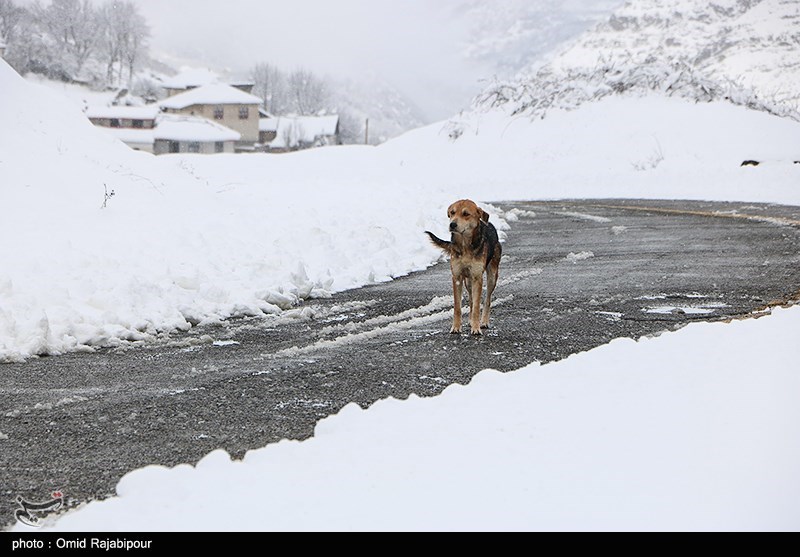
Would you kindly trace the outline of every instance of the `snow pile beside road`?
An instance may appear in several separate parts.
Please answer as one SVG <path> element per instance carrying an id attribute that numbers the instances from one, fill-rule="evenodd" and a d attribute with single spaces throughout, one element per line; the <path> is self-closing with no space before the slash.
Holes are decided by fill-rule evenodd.
<path id="1" fill-rule="evenodd" d="M 59 530 L 488 530 L 622 529 L 627 530 L 793 530 L 800 528 L 800 418 L 800 375 L 790 363 L 800 361 L 796 332 L 800 326 L 800 308 L 791 308 L 757 320 L 693 324 L 680 331 L 637 342 L 625 339 L 544 367 L 535 364 L 511 374 L 483 371 L 467 387 L 452 386 L 436 399 L 385 400 L 364 411 L 352 404 L 317 426 L 314 438 L 304 442 L 284 442 L 248 453 L 243 461 L 232 462 L 222 450 L 210 454 L 196 466 L 150 467 L 127 474 L 118 485 L 119 498 L 90 504 L 56 522 Z"/>
<path id="2" fill-rule="evenodd" d="M 174 160 L 136 153 L 92 126 L 73 104 L 21 78 L 0 60 L 0 123 L 0 239 L 0 362 L 152 338 L 157 335 L 232 317 L 276 312 L 310 296 L 318 296 L 423 269 L 441 256 L 426 241 L 421 231 L 439 222 L 450 196 L 413 186 L 376 193 L 376 184 L 361 181 L 342 183 L 327 189 L 324 180 L 305 179 L 301 173 L 314 158 L 299 160 L 294 181 L 233 187 L 224 175 L 215 183 L 197 180 Z M 115 193 L 103 209 L 106 187 Z M 245 160 L 229 158 L 231 167 Z"/>

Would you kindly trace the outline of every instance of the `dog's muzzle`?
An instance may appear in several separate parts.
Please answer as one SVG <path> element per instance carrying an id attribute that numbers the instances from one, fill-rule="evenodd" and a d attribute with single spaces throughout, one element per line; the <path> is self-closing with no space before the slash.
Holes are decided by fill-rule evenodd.
<path id="1" fill-rule="evenodd" d="M 450 225 L 450 230 L 452 231 L 456 231 L 457 227 L 457 223 L 455 222 L 451 222 Z"/>

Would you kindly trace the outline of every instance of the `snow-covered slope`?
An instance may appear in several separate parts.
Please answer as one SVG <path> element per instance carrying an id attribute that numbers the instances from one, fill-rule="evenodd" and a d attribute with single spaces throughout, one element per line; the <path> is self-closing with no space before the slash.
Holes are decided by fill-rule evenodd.
<path id="1" fill-rule="evenodd" d="M 284 442 L 247 453 L 242 461 L 232 461 L 224 451 L 213 452 L 195 466 L 150 467 L 130 473 L 117 484 L 118 498 L 93 503 L 60 519 L 55 528 L 64 531 L 129 530 L 467 530 L 797 530 L 800 526 L 800 376 L 797 372 L 800 308 L 791 308 L 762 319 L 739 322 L 693 324 L 681 331 L 638 342 L 625 339 L 544 367 L 537 364 L 507 375 L 485 370 L 467 386 L 451 386 L 437 398 L 381 401 L 365 412 L 353 404 L 317 425 L 314 438 L 304 442 Z"/>
<path id="2" fill-rule="evenodd" d="M 621 4 L 623 0 L 572 0 L 568 2 L 557 0 L 494 0 L 490 3 L 483 0 L 449 0 L 454 18 L 462 22 L 469 31 L 467 40 L 463 46 L 464 57 L 484 64 L 487 71 L 486 78 L 493 75 L 507 79 L 531 64 L 606 17 L 615 8 Z"/>
<path id="3" fill-rule="evenodd" d="M 347 177 L 348 161 L 358 156 L 359 149 L 320 152 L 311 156 L 324 160 L 337 153 L 330 172 L 319 180 L 310 172 L 283 183 L 263 173 L 243 186 L 232 185 L 231 173 L 213 184 L 190 175 L 178 160 L 137 153 L 92 126 L 74 103 L 24 80 L 0 60 L 0 212 L 0 362 L 152 338 L 160 334 L 235 316 L 268 314 L 292 307 L 303 298 L 383 280 L 430 265 L 440 254 L 420 240 L 419 228 L 432 225 L 446 199 L 441 193 L 386 191 L 379 199 L 366 194 L 375 184 Z M 378 209 L 385 201 L 403 209 L 388 222 Z M 238 167 L 246 158 L 229 157 L 230 167 Z"/>
<path id="4" fill-rule="evenodd" d="M 558 69 L 597 67 L 611 62 L 637 65 L 681 61 L 708 77 L 735 82 L 764 96 L 798 107 L 800 102 L 800 3 L 794 0 L 717 0 L 710 2 L 695 0 L 638 0 L 629 2 L 604 23 L 585 35 L 552 63 Z"/>
<path id="5" fill-rule="evenodd" d="M 629 93 L 641 94 L 653 90 L 704 102 L 713 99 L 726 100 L 800 120 L 800 3 L 789 0 L 721 0 L 710 3 L 693 0 L 638 0 L 630 2 L 615 12 L 609 20 L 582 35 L 569 47 L 543 66 L 538 61 L 511 81 L 495 83 L 476 99 L 475 109 L 484 110 L 501 106 L 515 114 L 526 113 L 539 117 L 555 106 L 569 108 L 610 94 Z"/>

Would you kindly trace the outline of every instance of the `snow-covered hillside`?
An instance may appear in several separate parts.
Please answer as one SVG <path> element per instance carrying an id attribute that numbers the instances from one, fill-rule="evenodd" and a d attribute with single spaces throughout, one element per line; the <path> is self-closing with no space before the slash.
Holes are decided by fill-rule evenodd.
<path id="1" fill-rule="evenodd" d="M 282 183 L 268 173 L 237 187 L 229 175 L 214 183 L 191 176 L 182 161 L 135 152 L 91 125 L 75 103 L 26 81 L 0 60 L 0 123 L 0 236 L 6 240 L 0 243 L 0 361 L 136 341 L 234 316 L 271 314 L 294 306 L 300 299 L 390 278 L 431 264 L 440 254 L 420 240 L 419 227 L 433 226 L 446 197 L 436 192 L 388 190 L 378 199 L 365 195 L 376 186 L 343 173 L 362 148 L 341 148 L 342 163 L 336 172 L 318 179 L 307 174 Z M 404 208 L 389 222 L 377 209 L 385 201 Z M 228 159 L 233 168 L 247 159 L 234 157 Z M 317 153 L 324 159 L 332 151 Z"/>
<path id="2" fill-rule="evenodd" d="M 623 0 L 573 0 L 566 2 L 555 0 L 496 0 L 489 2 L 482 0 L 449 0 L 454 18 L 461 21 L 469 30 L 468 39 L 462 47 L 465 58 L 483 63 L 487 72 L 485 78 L 495 77 L 508 78 L 534 63 L 590 27 L 608 17 L 609 13 L 621 4 Z"/>
<path id="3" fill-rule="evenodd" d="M 626 4 L 607 21 L 588 33 L 553 62 L 555 69 L 590 68 L 606 64 L 624 62 L 636 65 L 682 61 L 707 77 L 735 82 L 764 96 L 800 108 L 800 4 L 794 0 L 717 0 L 711 3 L 689 0 L 636 0 Z"/>
<path id="4" fill-rule="evenodd" d="M 475 109 L 484 110 L 502 106 L 514 114 L 525 113 L 539 117 L 552 107 L 572 107 L 611 94 L 657 90 L 663 94 L 676 95 L 704 102 L 713 99 L 729 99 L 736 103 L 800 119 L 800 4 L 790 0 L 721 0 L 710 3 L 693 0 L 639 0 L 628 3 L 613 14 L 610 19 L 582 35 L 569 47 L 544 66 L 537 62 L 510 81 L 492 84 L 476 101 Z"/>

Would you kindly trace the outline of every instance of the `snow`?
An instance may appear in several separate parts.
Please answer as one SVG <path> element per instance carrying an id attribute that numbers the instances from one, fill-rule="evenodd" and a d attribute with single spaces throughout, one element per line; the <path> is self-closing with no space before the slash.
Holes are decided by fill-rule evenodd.
<path id="1" fill-rule="evenodd" d="M 86 111 L 86 116 L 91 119 L 120 119 L 143 120 L 154 120 L 160 112 L 159 108 L 155 105 L 149 105 L 147 106 L 91 106 Z"/>
<path id="2" fill-rule="evenodd" d="M 277 131 L 279 118 L 272 116 L 264 118 L 260 118 L 259 123 L 259 131 L 266 132 L 273 132 Z"/>
<path id="3" fill-rule="evenodd" d="M 172 96 L 160 102 L 159 106 L 168 109 L 175 109 L 180 110 L 191 106 L 198 105 L 252 104 L 259 105 L 262 103 L 262 99 L 253 95 L 246 93 L 241 90 L 226 84 L 209 84 L 189 90 L 189 91 Z"/>
<path id="4" fill-rule="evenodd" d="M 275 125 L 276 137 L 270 144 L 271 148 L 278 149 L 288 147 L 295 147 L 302 144 L 312 144 L 319 139 L 336 135 L 339 122 L 339 115 L 325 115 L 323 116 L 300 116 L 278 117 Z M 267 120 L 264 131 L 270 131 L 265 128 L 272 126 Z"/>
<path id="5" fill-rule="evenodd" d="M 0 236 L 14 240 L 0 245 L 0 362 L 107 346 L 127 346 L 235 316 L 302 315 L 298 301 L 401 276 L 437 262 L 441 255 L 424 240 L 423 229 L 446 235 L 445 207 L 454 199 L 673 198 L 800 204 L 799 125 L 792 110 L 741 92 L 725 100 L 724 89 L 703 77 L 664 66 L 610 71 L 560 84 L 544 107 L 535 104 L 543 90 L 494 88 L 493 93 L 515 93 L 490 110 L 484 104 L 449 121 L 416 130 L 379 147 L 333 147 L 283 155 L 153 156 L 133 152 L 89 124 L 81 108 L 25 81 L 0 60 L 0 122 Z M 216 451 L 195 466 L 136 470 L 119 482 L 117 499 L 90 504 L 58 521 L 58 528 L 83 530 L 400 529 L 793 529 L 800 529 L 800 417 L 797 405 L 800 308 L 790 308 L 758 320 L 696 325 L 641 342 L 621 339 L 586 354 L 505 375 L 484 371 L 467 387 L 451 386 L 438 399 L 380 402 L 365 412 L 351 405 L 318 425 L 315 438 L 303 443 L 285 442 L 249 453 L 242 463 Z M 318 342 L 313 348 L 343 344 L 445 318 L 449 311 L 445 295 L 416 313 L 377 319 L 369 331 Z M 217 104 L 237 89 L 212 84 L 172 98 Z M 670 2 L 665 13 L 649 2 L 624 8 L 636 12 L 629 23 L 655 21 L 683 3 Z M 536 218 L 535 212 L 518 209 L 506 213 L 484 204 L 501 231 L 520 218 Z M 652 312 L 714 312 L 715 304 L 700 302 L 685 306 L 652 305 Z M 615 235 L 626 232 L 604 216 L 570 213 L 582 225 L 607 222 Z M 703 28 L 704 8 L 692 3 L 689 31 Z M 739 32 L 720 13 L 712 18 L 725 38 Z M 661 28 L 653 40 L 634 45 L 643 52 L 664 41 Z M 789 222 L 760 215 L 734 214 L 785 227 Z M 577 246 L 567 257 L 576 264 L 592 255 Z M 749 3 L 720 0 L 730 10 L 749 10 Z M 597 54 L 588 40 L 571 52 Z M 742 160 L 764 161 L 757 168 L 741 168 Z M 101 210 L 105 188 L 116 193 Z M 638 86 L 614 88 L 636 78 Z"/>
<path id="6" fill-rule="evenodd" d="M 162 83 L 162 87 L 170 89 L 185 89 L 194 88 L 206 85 L 218 83 L 221 80 L 219 74 L 207 68 L 201 68 L 183 67 L 177 75 L 167 78 Z"/>
<path id="7" fill-rule="evenodd" d="M 152 130 L 154 139 L 159 140 L 213 142 L 236 141 L 240 140 L 241 134 L 229 128 L 201 117 L 166 115 L 159 117 L 156 128 Z"/>
<path id="8" fill-rule="evenodd" d="M 290 180 L 264 171 L 274 157 L 218 157 L 222 179 L 213 181 L 192 174 L 193 158 L 157 157 L 132 151 L 89 122 L 81 110 L 55 94 L 21 79 L 5 62 L 0 62 L 0 84 L 4 101 L 0 106 L 3 131 L 0 135 L 0 236 L 14 240 L 0 245 L 0 361 L 16 361 L 33 356 L 137 343 L 202 324 L 213 323 L 236 316 L 263 316 L 291 309 L 301 300 L 388 279 L 430 266 L 440 255 L 422 239 L 421 229 L 435 227 L 450 195 L 413 186 L 418 195 L 408 196 L 406 191 L 390 191 L 379 197 L 368 195 L 376 184 L 347 174 L 347 167 L 374 150 L 365 148 L 319 153 L 311 158 L 338 167 L 335 187 L 323 189 L 313 167 L 306 176 L 289 168 Z M 402 213 L 387 222 L 381 209 L 384 203 L 393 203 Z M 105 188 L 116 193 L 102 210 Z M 289 158 L 305 169 L 307 159 Z"/>
<path id="9" fill-rule="evenodd" d="M 4 63 L 0 65 L 0 82 L 7 100 L 0 109 L 4 129 L 0 137 L 0 207 L 5 208 L 0 233 L 16 242 L 0 245 L 0 361 L 107 346 L 123 346 L 235 316 L 261 316 L 291 309 L 298 301 L 393 278 L 430 266 L 442 256 L 424 240 L 423 229 L 445 236 L 444 209 L 457 198 L 484 200 L 586 197 L 671 198 L 775 202 L 800 205 L 800 171 L 794 146 L 800 144 L 800 123 L 723 102 L 693 103 L 656 94 L 613 96 L 569 110 L 552 110 L 543 120 L 510 115 L 502 109 L 461 115 L 459 139 L 449 137 L 449 122 L 416 130 L 379 147 L 339 146 L 282 155 L 151 156 L 133 152 L 91 125 L 79 109 L 20 78 Z M 654 168 L 637 171 L 636 164 L 660 147 L 664 159 Z M 499 210 L 486 207 L 501 229 L 506 225 Z M 104 186 L 117 193 L 102 211 Z M 740 168 L 746 158 L 766 161 L 757 168 Z M 508 215 L 509 222 L 529 214 L 520 211 Z M 393 207 L 393 219 L 385 218 L 385 207 Z"/>
<path id="10" fill-rule="evenodd" d="M 567 255 L 565 259 L 575 264 L 581 261 L 587 260 L 595 257 L 594 253 L 589 251 L 584 251 L 576 253 L 571 252 Z"/>
<path id="11" fill-rule="evenodd" d="M 565 212 L 557 212 L 554 214 L 571 217 L 580 220 L 585 220 L 600 223 L 606 223 L 611 222 L 611 219 L 604 217 L 574 212 Z"/>
<path id="12" fill-rule="evenodd" d="M 44 87 L 58 94 L 59 98 L 67 100 L 80 110 L 85 110 L 89 107 L 94 106 L 110 106 L 117 96 L 117 91 L 94 91 L 85 86 L 74 83 L 68 83 L 51 79 L 35 74 L 27 74 L 25 78 L 29 83 Z"/>
<path id="13" fill-rule="evenodd" d="M 285 442 L 248 452 L 242 461 L 232 461 L 224 451 L 214 451 L 194 466 L 148 467 L 129 473 L 118 483 L 116 498 L 87 505 L 62 517 L 54 526 L 59 531 L 236 530 L 797 530 L 800 526 L 800 410 L 800 373 L 787 363 L 800 360 L 796 332 L 800 326 L 800 308 L 776 309 L 770 317 L 727 323 L 697 323 L 675 332 L 637 342 L 621 338 L 597 349 L 543 366 L 534 364 L 513 373 L 482 372 L 467 386 L 451 386 L 435 399 L 383 400 L 365 411 L 353 404 L 317 425 L 313 439 L 302 442 Z"/>
<path id="14" fill-rule="evenodd" d="M 800 39 L 800 3 L 783 0 L 719 0 L 712 3 L 693 0 L 637 0 L 628 2 L 613 13 L 611 18 L 577 39 L 574 43 L 553 58 L 542 74 L 538 75 L 541 63 L 537 63 L 521 74 L 535 88 L 542 75 L 553 72 L 568 87 L 577 88 L 572 80 L 563 79 L 563 75 L 600 68 L 636 67 L 645 69 L 664 64 L 686 65 L 698 74 L 722 84 L 733 83 L 754 91 L 757 98 L 771 99 L 796 110 L 800 107 L 800 58 L 796 55 Z"/>
<path id="15" fill-rule="evenodd" d="M 104 127 L 99 127 L 102 131 L 129 145 L 138 145 L 152 148 L 154 141 L 154 135 L 155 129 L 116 128 Z"/>

